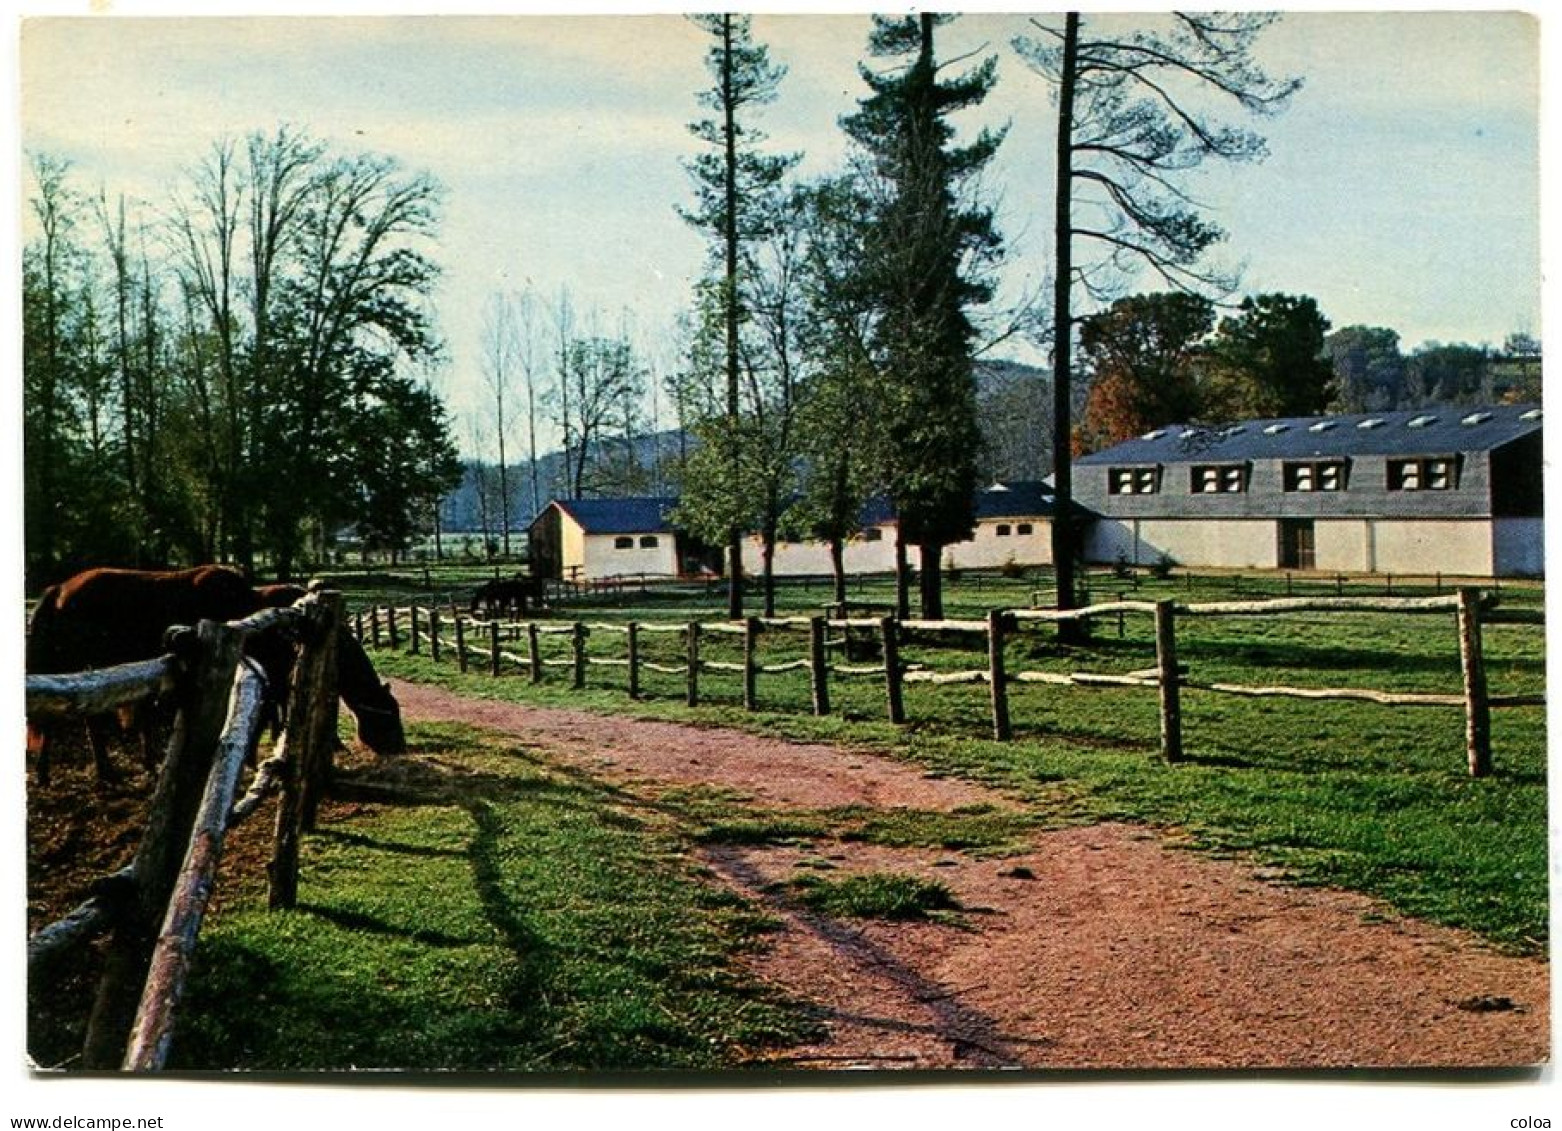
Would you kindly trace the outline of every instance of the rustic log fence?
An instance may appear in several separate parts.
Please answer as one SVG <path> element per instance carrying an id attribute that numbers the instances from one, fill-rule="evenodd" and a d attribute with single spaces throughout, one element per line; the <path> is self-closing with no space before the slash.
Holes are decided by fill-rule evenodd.
<path id="1" fill-rule="evenodd" d="M 65 718 L 97 714 L 170 693 L 177 708 L 171 736 L 148 808 L 147 825 L 131 864 L 94 885 L 96 893 L 68 915 L 29 936 L 28 976 L 46 979 L 59 958 L 110 930 L 113 935 L 88 1021 L 81 1062 L 89 1070 L 157 1071 L 166 1065 L 176 1015 L 204 914 L 212 892 L 226 834 L 257 811 L 270 793 L 280 791 L 269 877 L 272 907 L 291 907 L 296 899 L 299 831 L 313 826 L 315 806 L 328 778 L 336 718 L 335 644 L 341 625 L 342 596 L 334 591 L 314 590 L 292 607 L 268 610 L 228 625 L 209 621 L 169 632 L 170 653 L 158 659 L 74 675 L 28 676 L 25 703 L 30 719 Z M 291 677 L 288 722 L 272 756 L 258 766 L 244 798 L 235 800 L 244 763 L 260 746 L 265 680 L 257 665 L 242 656 L 243 641 L 252 633 L 284 632 L 300 646 Z"/>
<path id="2" fill-rule="evenodd" d="M 1499 608 L 1476 588 L 1464 588 L 1451 595 L 1427 597 L 1316 596 L 1194 603 L 1121 599 L 1066 611 L 1032 608 L 990 610 L 985 619 L 902 620 L 890 615 L 854 616 L 835 605 L 825 615 L 682 623 L 510 622 L 453 619 L 453 647 L 462 672 L 476 659 L 495 677 L 509 670 L 525 672 L 533 683 L 542 683 L 546 668 L 569 669 L 573 688 L 583 688 L 591 665 L 626 669 L 626 690 L 635 699 L 643 695 L 642 671 L 684 677 L 686 704 L 700 704 L 702 672 L 740 675 L 744 707 L 757 709 L 759 677 L 788 672 L 808 672 L 812 710 L 817 716 L 831 713 L 831 682 L 862 677 L 882 680 L 886 715 L 893 724 L 906 721 L 905 697 L 907 685 L 987 684 L 992 738 L 1007 742 L 1013 735 L 1008 688 L 1016 684 L 1156 690 L 1160 699 L 1160 755 L 1169 763 L 1183 760 L 1183 691 L 1252 697 L 1368 702 L 1397 707 L 1460 707 L 1465 713 L 1468 772 L 1476 778 L 1491 773 L 1491 709 L 1543 705 L 1544 695 L 1492 695 L 1487 686 L 1481 647 L 1483 623 L 1544 624 L 1541 610 Z M 1453 614 L 1457 626 L 1463 687 L 1459 694 L 1241 684 L 1195 680 L 1178 657 L 1178 623 L 1187 618 L 1295 615 L 1307 613 Z M 1005 648 L 1016 633 L 1029 626 L 1138 616 L 1154 618 L 1155 666 L 1128 672 L 1008 671 Z M 972 638 L 985 646 L 986 665 L 971 670 L 935 670 L 902 658 L 905 644 L 929 635 Z M 393 640 L 397 623 L 424 624 L 423 638 L 438 655 L 452 643 L 439 640 L 444 625 L 434 612 L 413 607 L 375 607 L 355 619 L 359 634 L 378 645 L 382 623 Z M 776 663 L 761 663 L 759 642 L 766 633 L 806 631 L 805 656 Z M 652 632 L 683 636 L 684 658 L 679 665 L 646 659 L 641 640 Z M 717 635 L 741 640 L 740 661 L 710 659 L 705 642 Z M 879 653 L 875 663 L 861 663 L 831 656 L 869 640 Z M 592 654 L 589 640 L 622 635 L 627 643 L 622 655 Z M 472 627 L 479 627 L 487 647 L 473 642 Z M 525 640 L 525 654 L 505 646 Z"/>

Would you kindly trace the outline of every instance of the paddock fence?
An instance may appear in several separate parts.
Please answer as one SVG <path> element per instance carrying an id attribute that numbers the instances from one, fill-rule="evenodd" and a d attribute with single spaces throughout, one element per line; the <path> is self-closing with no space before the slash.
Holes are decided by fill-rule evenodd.
<path id="1" fill-rule="evenodd" d="M 1540 609 L 1499 607 L 1496 595 L 1466 586 L 1446 595 L 1426 597 L 1321 596 L 1202 602 L 1115 600 L 1064 611 L 1036 608 L 991 609 L 984 619 L 906 620 L 887 614 L 851 615 L 848 607 L 834 606 L 824 615 L 679 622 L 517 621 L 472 619 L 454 608 L 378 604 L 356 612 L 351 626 L 364 645 L 452 659 L 463 673 L 475 668 L 495 677 L 518 673 L 542 684 L 551 668 L 564 671 L 572 688 L 585 688 L 591 667 L 624 669 L 625 688 L 632 699 L 643 696 L 645 671 L 683 678 L 685 702 L 692 708 L 701 702 L 701 675 L 713 672 L 741 676 L 743 707 L 757 710 L 760 677 L 806 671 L 815 715 L 831 714 L 832 685 L 845 678 L 881 680 L 886 714 L 892 724 L 906 722 L 906 689 L 920 685 L 987 685 L 992 738 L 1006 742 L 1014 737 L 1008 690 L 1016 684 L 1047 684 L 1086 688 L 1155 690 L 1159 695 L 1160 755 L 1170 763 L 1184 759 L 1182 693 L 1188 691 L 1253 698 L 1369 702 L 1391 707 L 1462 708 L 1465 720 L 1465 753 L 1469 776 L 1484 777 L 1492 773 L 1491 710 L 1545 704 L 1543 694 L 1493 694 L 1489 689 L 1482 648 L 1483 624 L 1545 624 Z M 1462 683 L 1459 692 L 1440 693 L 1200 681 L 1178 657 L 1178 624 L 1191 618 L 1295 616 L 1305 614 L 1453 615 Z M 1128 617 L 1154 618 L 1155 665 L 1127 672 L 1009 670 L 1008 643 L 1026 629 L 1072 621 L 1116 620 L 1120 629 Z M 927 638 L 967 641 L 986 658 L 980 667 L 945 671 L 907 658 L 908 648 Z M 763 636 L 807 633 L 802 657 L 765 663 L 762 656 Z M 680 663 L 647 659 L 641 644 L 652 633 L 682 637 Z M 710 659 L 704 642 L 724 636 L 739 644 L 739 660 Z M 610 655 L 588 643 L 609 638 L 624 640 Z"/>
<path id="2" fill-rule="evenodd" d="M 28 975 L 47 982 L 59 959 L 111 931 L 80 1062 L 86 1069 L 150 1072 L 166 1067 L 177 1013 L 227 833 L 255 814 L 272 794 L 279 794 L 268 874 L 270 907 L 293 907 L 297 898 L 299 833 L 313 827 L 316 804 L 328 781 L 336 733 L 336 643 L 342 619 L 341 593 L 315 589 L 291 607 L 265 610 L 243 620 L 170 629 L 167 654 L 157 659 L 89 672 L 26 677 L 26 708 L 29 719 L 45 723 L 100 714 L 163 696 L 170 696 L 177 710 L 148 807 L 145 830 L 129 866 L 93 884 L 94 894 L 69 914 L 29 935 Z M 257 765 L 244 796 L 237 796 L 243 768 L 260 745 L 266 680 L 256 664 L 242 655 L 245 638 L 260 632 L 278 632 L 299 645 L 290 676 L 287 721 L 271 755 Z"/>

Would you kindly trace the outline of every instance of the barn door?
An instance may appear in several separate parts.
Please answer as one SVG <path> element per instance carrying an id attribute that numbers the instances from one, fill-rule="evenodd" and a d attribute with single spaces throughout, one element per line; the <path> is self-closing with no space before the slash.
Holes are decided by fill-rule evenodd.
<path id="1" fill-rule="evenodd" d="M 1279 525 L 1279 555 L 1281 568 L 1311 570 L 1316 568 L 1314 521 L 1310 519 L 1281 519 Z"/>

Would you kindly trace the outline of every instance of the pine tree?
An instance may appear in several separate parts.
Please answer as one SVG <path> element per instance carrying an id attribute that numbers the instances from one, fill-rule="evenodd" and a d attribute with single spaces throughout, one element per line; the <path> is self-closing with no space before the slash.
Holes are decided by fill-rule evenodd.
<path id="1" fill-rule="evenodd" d="M 986 274 L 1003 249 L 990 210 L 971 199 L 973 181 L 995 154 L 1004 133 L 985 130 L 969 145 L 956 146 L 950 114 L 980 104 L 995 84 L 996 60 L 991 58 L 965 73 L 943 79 L 935 50 L 935 31 L 954 17 L 923 15 L 875 18 L 868 49 L 876 57 L 900 60 L 883 71 L 861 70 L 871 93 L 841 124 L 859 150 L 859 185 L 867 200 L 868 223 L 861 234 L 863 288 L 876 316 L 867 348 L 884 387 L 888 453 L 885 479 L 899 525 L 901 546 L 918 546 L 922 615 L 933 619 L 942 615 L 940 561 L 944 546 L 968 538 L 973 530 L 978 432 L 971 310 L 991 300 L 993 288 Z"/>

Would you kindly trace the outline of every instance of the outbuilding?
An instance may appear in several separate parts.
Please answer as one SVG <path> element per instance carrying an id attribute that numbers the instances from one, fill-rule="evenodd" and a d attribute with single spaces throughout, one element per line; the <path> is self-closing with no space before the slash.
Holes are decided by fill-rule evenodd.
<path id="1" fill-rule="evenodd" d="M 1085 543 L 1090 561 L 1148 564 L 1166 557 L 1186 566 L 1535 577 L 1544 572 L 1541 407 L 1528 404 L 1471 408 L 1448 406 L 1368 414 L 1253 420 L 1219 427 L 1170 425 L 1074 461 L 1074 496 L 1098 516 Z"/>
<path id="2" fill-rule="evenodd" d="M 698 570 L 698 562 L 685 562 L 683 541 L 668 519 L 678 500 L 664 496 L 617 499 L 551 500 L 529 526 L 529 542 L 533 575 L 549 579 L 584 581 L 635 575 L 673 577 Z"/>

